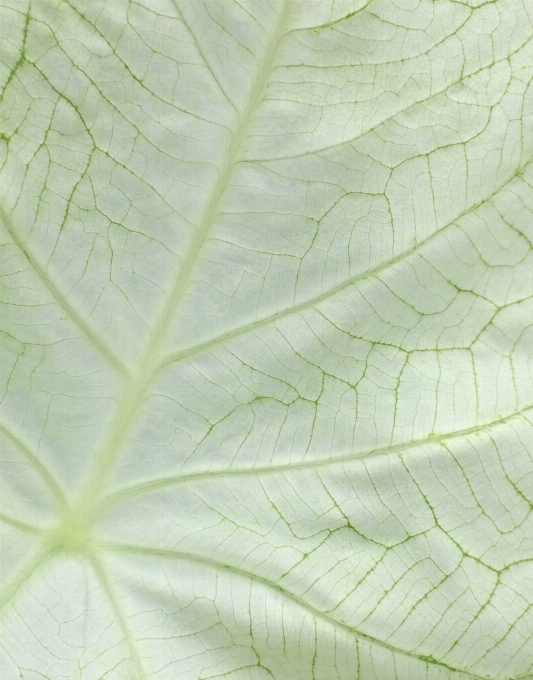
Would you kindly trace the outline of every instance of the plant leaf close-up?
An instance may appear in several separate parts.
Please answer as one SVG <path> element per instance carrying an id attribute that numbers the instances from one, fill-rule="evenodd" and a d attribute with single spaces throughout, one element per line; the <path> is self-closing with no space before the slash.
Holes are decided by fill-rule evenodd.
<path id="1" fill-rule="evenodd" d="M 533 678 L 533 6 L 529 0 L 0 0 L 0 502 L 0 677 L 4 680 L 513 680 Z"/>

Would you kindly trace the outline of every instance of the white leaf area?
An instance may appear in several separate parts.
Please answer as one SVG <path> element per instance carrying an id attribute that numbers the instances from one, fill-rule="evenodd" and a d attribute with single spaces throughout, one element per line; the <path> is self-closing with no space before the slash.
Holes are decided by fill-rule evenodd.
<path id="1" fill-rule="evenodd" d="M 1 679 L 14 680 L 524 680 L 533 676 L 533 8 L 532 0 L 0 0 L 0 467 Z"/>

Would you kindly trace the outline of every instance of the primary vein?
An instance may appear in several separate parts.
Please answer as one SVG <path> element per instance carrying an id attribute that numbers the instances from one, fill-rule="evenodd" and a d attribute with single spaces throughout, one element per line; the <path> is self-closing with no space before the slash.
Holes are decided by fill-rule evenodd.
<path id="1" fill-rule="evenodd" d="M 387 650 L 392 653 L 412 658 L 423 663 L 433 665 L 461 675 L 472 680 L 483 680 L 483 676 L 458 668 L 453 667 L 435 659 L 429 660 L 411 651 L 394 646 L 343 622 L 313 606 L 294 593 L 274 581 L 251 572 L 203 555 L 173 550 L 162 550 L 137 545 L 102 542 L 100 547 L 115 553 L 127 553 L 143 555 L 148 557 L 184 560 L 208 567 L 217 571 L 222 570 L 262 585 L 271 590 L 275 590 L 298 606 L 310 613 L 314 620 L 321 620 L 355 637 Z"/>
<path id="2" fill-rule="evenodd" d="M 115 462 L 129 434 L 147 389 L 157 376 L 163 342 L 182 302 L 190 281 L 193 269 L 205 241 L 219 213 L 222 199 L 231 181 L 233 172 L 241 157 L 243 145 L 254 117 L 255 112 L 263 97 L 268 80 L 272 71 L 276 52 L 285 34 L 291 2 L 287 0 L 280 14 L 277 27 L 266 49 L 247 103 L 239 118 L 237 127 L 228 146 L 226 157 L 194 239 L 148 342 L 140 361 L 136 372 L 124 386 L 116 416 L 110 428 L 105 443 L 97 457 L 91 476 L 80 498 L 80 508 L 85 510 L 95 502 L 104 487 L 104 481 L 112 471 Z"/>
<path id="3" fill-rule="evenodd" d="M 512 175 L 487 197 L 457 215 L 450 221 L 410 248 L 382 262 L 376 266 L 358 273 L 342 281 L 332 288 L 327 290 L 296 305 L 286 308 L 240 326 L 198 344 L 190 346 L 161 358 L 158 369 L 162 369 L 169 364 L 183 360 L 201 353 L 226 342 L 239 337 L 283 318 L 312 308 L 353 286 L 360 282 L 379 275 L 390 268 L 417 253 L 425 246 L 440 236 L 450 227 L 457 224 L 463 217 L 474 212 L 492 200 L 496 194 L 504 189 L 524 173 L 526 169 L 533 161 L 529 158 L 525 163 L 515 170 Z"/>
<path id="4" fill-rule="evenodd" d="M 366 462 L 369 458 L 373 459 L 382 456 L 409 451 L 417 447 L 444 442 L 450 440 L 480 434 L 494 427 L 505 424 L 524 415 L 533 408 L 533 404 L 529 404 L 523 408 L 492 421 L 461 430 L 444 433 L 436 433 L 411 441 L 384 446 L 365 452 L 353 451 L 326 459 L 316 459 L 254 467 L 217 470 L 207 470 L 182 474 L 170 477 L 155 479 L 122 489 L 106 497 L 102 502 L 100 509 L 102 511 L 118 503 L 130 500 L 138 496 L 161 490 L 165 488 L 195 481 L 199 479 L 203 481 L 208 480 L 249 476 L 256 477 L 260 475 L 280 474 L 304 470 L 316 470 L 326 467 L 354 462 Z"/>

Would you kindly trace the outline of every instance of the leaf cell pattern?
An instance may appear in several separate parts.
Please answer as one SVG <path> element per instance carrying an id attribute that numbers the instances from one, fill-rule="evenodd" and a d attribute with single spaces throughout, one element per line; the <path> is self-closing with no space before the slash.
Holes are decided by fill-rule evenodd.
<path id="1" fill-rule="evenodd" d="M 533 6 L 522 0 L 1 0 L 0 97 L 0 378 L 2 627 L 0 669 L 5 680 L 212 680 L 525 680 L 533 674 Z"/>

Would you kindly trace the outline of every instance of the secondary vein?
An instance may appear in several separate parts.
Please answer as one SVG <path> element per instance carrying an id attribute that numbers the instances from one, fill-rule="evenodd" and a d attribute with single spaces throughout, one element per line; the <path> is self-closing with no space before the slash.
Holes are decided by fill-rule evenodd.
<path id="1" fill-rule="evenodd" d="M 157 376 L 163 342 L 184 298 L 198 256 L 219 213 L 223 196 L 230 185 L 234 170 L 241 158 L 244 142 L 247 137 L 258 106 L 262 100 L 275 60 L 276 52 L 286 32 L 291 2 L 287 0 L 278 20 L 278 24 L 266 49 L 248 100 L 239 118 L 238 125 L 228 146 L 226 156 L 200 224 L 193 241 L 143 353 L 136 372 L 125 385 L 120 400 L 120 405 L 103 447 L 97 457 L 92 473 L 80 498 L 80 509 L 87 512 L 101 494 L 105 479 L 109 476 L 130 432 L 147 389 Z"/>

